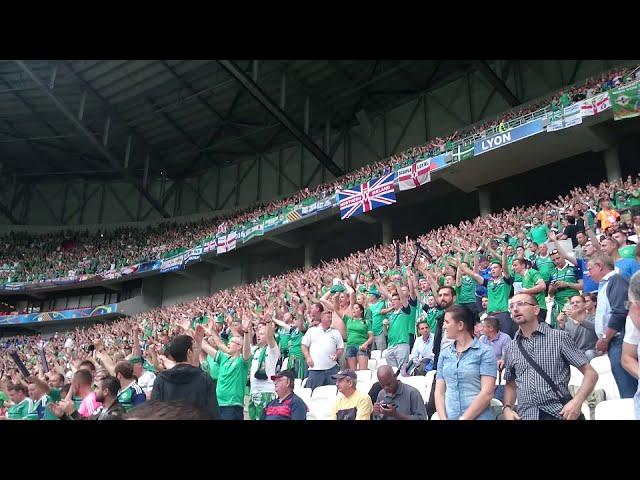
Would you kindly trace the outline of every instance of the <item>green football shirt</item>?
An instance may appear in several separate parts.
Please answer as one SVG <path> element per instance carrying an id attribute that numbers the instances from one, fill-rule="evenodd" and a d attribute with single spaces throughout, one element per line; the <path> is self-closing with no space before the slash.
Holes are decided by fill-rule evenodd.
<path id="1" fill-rule="evenodd" d="M 215 359 L 219 366 L 218 380 L 216 390 L 217 397 L 219 406 L 244 406 L 244 395 L 251 359 L 245 361 L 242 355 L 233 358 L 224 352 L 218 351 Z"/>
<path id="2" fill-rule="evenodd" d="M 537 270 L 533 269 L 528 269 L 525 274 L 523 278 L 522 283 L 523 288 L 527 289 L 535 287 L 537 282 L 540 280 L 543 280 L 541 274 Z M 534 294 L 534 295 L 538 304 L 540 308 L 545 310 L 547 309 L 545 299 L 545 291 Z"/>
<path id="3" fill-rule="evenodd" d="M 376 303 L 369 304 L 368 309 L 370 310 L 371 314 L 373 334 L 376 336 L 383 335 L 383 327 L 382 323 L 386 315 L 379 313 L 385 306 L 383 301 L 379 299 Z"/>
<path id="4" fill-rule="evenodd" d="M 411 326 L 412 324 L 410 314 L 405 313 L 402 309 L 398 312 L 390 312 L 387 317 L 389 319 L 388 338 L 388 346 L 391 347 L 400 344 L 409 344 L 409 335 L 412 329 Z"/>
<path id="5" fill-rule="evenodd" d="M 368 340 L 368 332 L 372 330 L 372 324 L 371 320 L 367 320 L 345 316 L 343 319 L 346 325 L 347 333 L 347 346 L 352 347 L 359 347 Z"/>
<path id="6" fill-rule="evenodd" d="M 508 302 L 511 294 L 513 279 L 511 278 L 507 279 L 501 276 L 498 280 L 492 279 L 490 280 L 484 279 L 484 284 L 487 288 L 488 296 L 488 304 L 487 313 L 500 312 L 504 312 L 508 311 Z"/>

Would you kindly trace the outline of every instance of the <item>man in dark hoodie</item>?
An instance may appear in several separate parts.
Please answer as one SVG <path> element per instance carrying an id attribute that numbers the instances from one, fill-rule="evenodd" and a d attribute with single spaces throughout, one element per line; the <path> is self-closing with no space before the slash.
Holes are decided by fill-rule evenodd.
<path id="1" fill-rule="evenodd" d="M 172 401 L 181 400 L 194 406 L 204 408 L 212 414 L 214 419 L 219 419 L 219 410 L 216 396 L 215 385 L 210 376 L 198 368 L 192 365 L 194 356 L 193 347 L 193 339 L 187 335 L 178 335 L 171 340 L 166 349 L 168 356 L 177 364 L 172 368 L 162 372 L 156 377 L 151 394 L 151 400 Z"/>

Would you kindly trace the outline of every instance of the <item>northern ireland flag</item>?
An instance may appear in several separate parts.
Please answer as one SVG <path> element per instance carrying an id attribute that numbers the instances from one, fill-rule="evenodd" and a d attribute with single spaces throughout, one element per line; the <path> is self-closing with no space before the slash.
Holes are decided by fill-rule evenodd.
<path id="1" fill-rule="evenodd" d="M 352 189 L 338 190 L 337 192 L 339 203 L 341 220 L 364 213 L 368 212 L 376 208 L 396 203 L 394 188 L 395 172 L 391 172 L 381 177 L 372 179 Z"/>
<path id="2" fill-rule="evenodd" d="M 398 170 L 398 183 L 400 191 L 416 188 L 430 181 L 431 162 L 429 158 L 415 163 L 407 167 Z"/>
<path id="3" fill-rule="evenodd" d="M 227 253 L 236 248 L 237 240 L 237 231 L 233 230 L 226 235 L 221 235 L 217 237 L 217 254 Z"/>

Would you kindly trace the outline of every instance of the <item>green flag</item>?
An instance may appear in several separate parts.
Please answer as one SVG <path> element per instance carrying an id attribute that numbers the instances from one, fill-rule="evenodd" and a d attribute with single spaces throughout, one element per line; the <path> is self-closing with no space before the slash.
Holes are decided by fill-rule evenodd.
<path id="1" fill-rule="evenodd" d="M 609 91 L 609 98 L 614 117 L 614 120 L 618 120 L 640 116 L 640 81 L 637 81 L 632 84 L 616 88 Z"/>
<path id="2" fill-rule="evenodd" d="M 474 148 L 473 143 L 465 145 L 459 145 L 452 151 L 453 162 L 457 162 L 471 158 L 474 156 Z"/>

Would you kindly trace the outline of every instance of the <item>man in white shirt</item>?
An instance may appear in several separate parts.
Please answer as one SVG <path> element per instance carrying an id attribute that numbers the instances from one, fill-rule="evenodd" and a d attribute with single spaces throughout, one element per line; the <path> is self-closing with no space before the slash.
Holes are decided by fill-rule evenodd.
<path id="1" fill-rule="evenodd" d="M 638 359 L 640 356 L 640 272 L 636 272 L 631 278 L 629 283 L 628 298 L 628 315 L 626 321 L 621 360 L 622 365 L 626 371 L 636 379 L 638 379 L 640 372 Z M 634 402 L 635 418 L 640 421 L 640 384 L 634 396 Z"/>
<path id="2" fill-rule="evenodd" d="M 418 323 L 418 329 L 420 336 L 415 341 L 409 357 L 409 361 L 406 370 L 407 375 L 426 375 L 425 366 L 433 361 L 433 336 L 430 331 L 429 324 L 425 321 Z"/>
<path id="3" fill-rule="evenodd" d="M 260 420 L 267 405 L 276 398 L 275 385 L 271 377 L 276 375 L 276 366 L 280 355 L 280 351 L 274 335 L 274 323 L 270 318 L 259 324 L 256 333 L 257 344 L 254 348 L 252 358 L 249 375 L 250 381 L 250 391 L 251 399 L 248 408 L 250 420 Z"/>
<path id="4" fill-rule="evenodd" d="M 331 385 L 336 383 L 332 376 L 339 371 L 338 362 L 344 351 L 344 343 L 341 335 L 338 330 L 331 327 L 332 319 L 332 312 L 326 310 L 322 312 L 320 325 L 308 329 L 302 340 L 301 348 L 309 369 L 309 376 L 307 382 L 306 387 L 314 389 L 317 387 L 325 385 Z"/>

